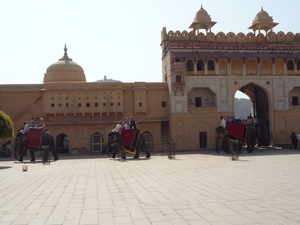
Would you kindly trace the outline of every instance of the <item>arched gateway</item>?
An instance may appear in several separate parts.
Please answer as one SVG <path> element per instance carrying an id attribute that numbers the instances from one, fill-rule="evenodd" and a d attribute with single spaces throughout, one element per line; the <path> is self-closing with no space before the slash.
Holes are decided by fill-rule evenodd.
<path id="1" fill-rule="evenodd" d="M 272 133 L 269 133 L 272 129 L 270 121 L 273 121 L 270 114 L 270 108 L 272 108 L 272 106 L 270 106 L 270 99 L 266 90 L 266 89 L 260 86 L 253 82 L 250 83 L 246 85 L 245 85 L 238 90 L 242 92 L 245 94 L 249 97 L 251 104 L 251 112 L 250 112 L 256 120 L 256 125 L 258 133 L 258 146 L 262 145 L 267 146 L 271 144 L 273 139 L 272 137 Z"/>

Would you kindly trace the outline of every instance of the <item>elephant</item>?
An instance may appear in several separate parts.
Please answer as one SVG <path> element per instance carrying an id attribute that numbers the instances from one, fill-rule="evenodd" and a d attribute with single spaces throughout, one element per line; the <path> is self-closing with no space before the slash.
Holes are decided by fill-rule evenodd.
<path id="1" fill-rule="evenodd" d="M 134 152 L 128 151 L 124 142 L 124 141 L 119 133 L 114 132 L 110 132 L 108 135 L 108 144 L 107 142 L 108 150 L 108 156 L 110 156 L 111 151 L 112 153 L 112 158 L 116 158 L 115 157 L 118 152 L 121 154 L 121 158 L 124 160 L 126 159 L 125 152 L 125 151 L 131 154 L 134 154 Z M 146 155 L 146 158 L 150 158 L 151 156 L 150 152 L 149 151 L 146 146 L 145 142 L 145 138 L 142 132 L 140 132 L 137 128 L 136 132 L 137 130 L 139 133 L 139 137 L 136 142 L 135 146 L 130 146 L 136 149 L 135 154 L 133 158 L 138 159 L 140 151 L 145 151 Z M 122 129 L 122 132 L 128 132 L 124 129 Z"/>
<path id="2" fill-rule="evenodd" d="M 247 146 L 247 150 L 250 154 L 251 153 L 254 151 L 254 147 L 256 143 L 257 134 L 257 130 L 255 126 L 247 126 L 245 129 L 246 135 L 245 133 L 245 138 Z"/>
<path id="3" fill-rule="evenodd" d="M 22 162 L 23 160 L 23 158 L 27 149 L 29 149 L 31 158 L 31 162 L 33 162 L 35 161 L 34 150 L 31 150 L 31 147 L 27 146 L 28 137 L 21 132 L 18 132 L 15 138 L 14 147 L 15 157 L 18 161 Z M 49 147 L 49 151 L 53 154 L 54 160 L 55 161 L 57 161 L 59 158 L 56 152 L 55 147 L 54 140 L 53 136 L 45 130 L 44 130 L 42 134 L 43 135 L 42 139 L 41 144 L 41 146 L 38 146 L 37 145 L 38 150 L 42 146 L 44 146 L 48 145 Z M 46 162 L 48 159 L 48 154 L 45 154 L 43 158 L 43 162 Z M 19 154 L 20 158 L 18 160 L 18 156 Z"/>

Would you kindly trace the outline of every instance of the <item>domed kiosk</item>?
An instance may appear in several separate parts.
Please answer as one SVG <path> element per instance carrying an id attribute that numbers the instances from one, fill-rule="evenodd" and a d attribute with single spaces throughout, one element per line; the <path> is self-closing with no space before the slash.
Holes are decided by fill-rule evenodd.
<path id="1" fill-rule="evenodd" d="M 193 22 L 192 23 L 189 28 L 193 29 L 193 30 L 198 32 L 199 29 L 205 29 L 207 34 L 208 31 L 211 32 L 211 28 L 217 23 L 213 21 L 212 21 L 210 16 L 205 9 L 204 10 L 201 4 L 201 7 L 196 14 L 196 15 Z"/>
<path id="2" fill-rule="evenodd" d="M 266 34 L 269 30 L 273 31 L 272 30 L 278 23 L 273 22 L 273 18 L 265 11 L 261 7 L 261 11 L 257 13 L 257 14 L 252 24 L 248 29 L 252 29 L 255 33 L 256 30 L 265 30 Z"/>
<path id="3" fill-rule="evenodd" d="M 44 83 L 51 82 L 86 82 L 86 78 L 82 67 L 76 63 L 72 61 L 72 59 L 68 57 L 66 45 L 65 44 L 64 51 L 64 55 L 58 62 L 54 63 L 48 67 L 45 74 L 44 75 Z"/>

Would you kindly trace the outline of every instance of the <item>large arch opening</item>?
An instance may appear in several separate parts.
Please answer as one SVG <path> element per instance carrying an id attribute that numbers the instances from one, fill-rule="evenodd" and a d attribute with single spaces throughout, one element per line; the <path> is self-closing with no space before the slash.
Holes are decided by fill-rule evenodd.
<path id="1" fill-rule="evenodd" d="M 258 146 L 269 146 L 270 142 L 271 142 L 270 127 L 270 112 L 269 99 L 267 93 L 263 88 L 259 86 L 254 83 L 250 83 L 240 88 L 239 91 L 243 93 L 249 97 L 250 101 L 250 112 L 247 114 L 251 113 L 254 118 L 255 118 L 257 122 L 256 124 L 258 135 Z"/>
<path id="2" fill-rule="evenodd" d="M 65 154 L 69 154 L 69 139 L 67 135 L 63 133 L 62 133 L 58 135 L 57 134 L 56 141 L 56 152 L 58 153 Z"/>

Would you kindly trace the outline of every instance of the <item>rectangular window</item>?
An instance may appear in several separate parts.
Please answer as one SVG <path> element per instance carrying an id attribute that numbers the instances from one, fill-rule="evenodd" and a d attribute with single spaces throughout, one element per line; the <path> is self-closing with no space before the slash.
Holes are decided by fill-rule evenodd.
<path id="1" fill-rule="evenodd" d="M 95 103 L 95 107 L 98 107 L 98 103 Z"/>
<path id="2" fill-rule="evenodd" d="M 142 107 L 142 102 L 139 102 L 139 107 Z"/>
<path id="3" fill-rule="evenodd" d="M 176 83 L 182 83 L 182 80 L 181 75 L 176 75 Z"/>
<path id="4" fill-rule="evenodd" d="M 52 102 L 51 107 L 54 107 L 54 104 Z"/>
<path id="5" fill-rule="evenodd" d="M 106 103 L 103 103 L 103 106 L 106 106 Z"/>
<path id="6" fill-rule="evenodd" d="M 120 102 L 118 102 L 118 106 L 120 106 Z"/>
<path id="7" fill-rule="evenodd" d="M 294 106 L 298 105 L 298 97 L 292 97 L 292 105 Z"/>
<path id="8" fill-rule="evenodd" d="M 196 97 L 195 100 L 195 107 L 202 107 L 202 101 L 201 97 Z"/>
<path id="9" fill-rule="evenodd" d="M 166 107 L 166 101 L 162 101 L 161 103 L 161 107 L 164 107 L 162 108 Z"/>
<path id="10" fill-rule="evenodd" d="M 78 103 L 78 107 L 81 107 L 81 103 Z"/>
<path id="11" fill-rule="evenodd" d="M 86 103 L 86 107 L 90 107 L 90 103 Z"/>
<path id="12" fill-rule="evenodd" d="M 69 107 L 69 103 L 66 103 L 66 107 Z"/>

